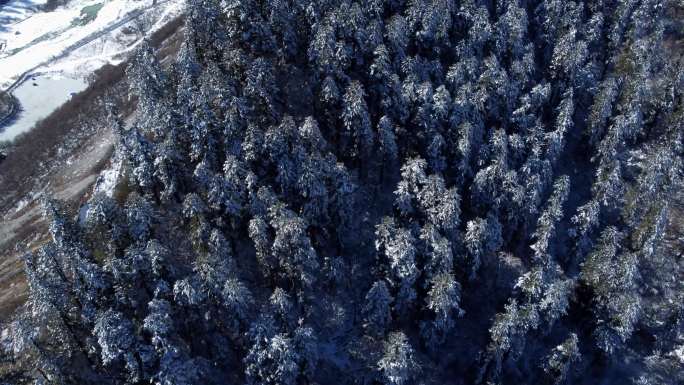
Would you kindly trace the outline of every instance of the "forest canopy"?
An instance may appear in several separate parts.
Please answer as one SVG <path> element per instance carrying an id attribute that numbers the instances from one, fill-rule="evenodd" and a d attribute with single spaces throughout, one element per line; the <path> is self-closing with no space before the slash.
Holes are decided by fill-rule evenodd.
<path id="1" fill-rule="evenodd" d="M 684 279 L 681 243 L 671 236 L 672 224 L 684 215 L 682 185 L 684 72 L 682 68 L 677 3 L 658 0 L 366 1 L 296 0 L 188 0 L 183 42 L 173 65 L 161 66 L 148 42 L 139 48 L 126 75 L 138 108 L 130 121 L 111 106 L 107 122 L 118 138 L 112 162 L 123 165 L 115 191 L 93 195 L 76 216 L 54 199 L 43 200 L 52 240 L 24 256 L 30 298 L 2 336 L 4 357 L 17 363 L 7 382 L 45 384 L 274 384 L 605 384 L 672 385 L 684 383 Z"/>

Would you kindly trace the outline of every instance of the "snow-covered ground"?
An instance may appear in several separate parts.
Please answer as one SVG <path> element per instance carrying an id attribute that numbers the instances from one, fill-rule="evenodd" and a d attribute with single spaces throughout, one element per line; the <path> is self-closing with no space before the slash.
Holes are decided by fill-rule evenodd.
<path id="1" fill-rule="evenodd" d="M 0 54 L 0 88 L 6 88 L 24 72 L 38 65 L 45 64 L 45 68 L 41 68 L 41 72 L 59 71 L 71 76 L 86 74 L 108 62 L 116 62 L 122 60 L 121 53 L 130 50 L 141 37 L 131 26 L 136 26 L 137 21 L 132 20 L 128 23 L 93 40 L 65 56 L 61 57 L 64 51 L 77 45 L 83 40 L 135 15 L 141 10 L 145 10 L 144 15 L 134 20 L 141 20 L 145 27 L 158 28 L 181 11 L 182 0 L 160 0 L 155 4 L 150 0 L 73 0 L 67 6 L 59 8 L 51 12 L 40 12 L 39 7 L 45 0 L 11 0 L 8 4 L 0 9 L 0 21 L 4 21 L 0 30 L 0 45 L 4 45 Z M 58 60 L 51 62 L 57 56 Z"/>
<path id="2" fill-rule="evenodd" d="M 31 74 L 40 73 L 41 81 L 36 88 L 25 88 L 30 79 L 14 91 L 24 110 L 23 116 L 32 117 L 25 122 L 21 116 L 12 126 L 4 128 L 4 133 L 0 134 L 0 139 L 10 139 L 32 127 L 36 116 L 43 117 L 62 104 L 75 89 L 75 81 L 83 83 L 82 79 L 106 63 L 116 64 L 125 59 L 126 54 L 132 50 L 145 34 L 155 31 L 182 12 L 183 0 L 72 0 L 65 6 L 50 12 L 41 11 L 40 7 L 47 0 L 12 0 L 0 9 L 0 89 L 4 90 L 23 78 L 28 70 Z M 29 110 L 36 97 L 51 99 L 40 111 L 33 112 Z"/>
<path id="3" fill-rule="evenodd" d="M 40 120 L 46 117 L 70 98 L 71 94 L 84 90 L 87 84 L 82 78 L 59 77 L 40 75 L 35 77 L 30 78 L 19 86 L 14 92 L 15 97 L 21 101 L 21 110 L 13 123 L 0 132 L 0 141 L 10 140 L 23 132 L 27 131 L 31 128 Z"/>

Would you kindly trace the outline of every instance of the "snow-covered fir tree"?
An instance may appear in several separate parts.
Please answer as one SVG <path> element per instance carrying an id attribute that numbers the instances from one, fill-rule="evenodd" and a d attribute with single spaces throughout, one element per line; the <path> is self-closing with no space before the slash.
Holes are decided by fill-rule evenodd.
<path id="1" fill-rule="evenodd" d="M 188 0 L 175 62 L 160 62 L 150 41 L 145 41 L 132 56 L 127 76 L 136 111 L 127 117 L 112 109 L 107 121 L 116 135 L 116 154 L 124 163 L 114 195 L 95 194 L 83 205 L 80 217 L 55 200 L 45 199 L 43 208 L 51 239 L 23 256 L 29 296 L 2 336 L 3 357 L 12 362 L 25 384 L 274 384 L 610 384 L 677 385 L 684 379 L 684 267 L 681 256 L 682 179 L 684 127 L 681 4 L 673 0 L 512 0 L 508 1 L 372 0 Z"/>

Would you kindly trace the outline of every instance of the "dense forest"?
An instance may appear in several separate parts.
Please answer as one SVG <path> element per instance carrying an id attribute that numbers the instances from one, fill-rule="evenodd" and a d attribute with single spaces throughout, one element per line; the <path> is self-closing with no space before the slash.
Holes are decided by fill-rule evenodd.
<path id="1" fill-rule="evenodd" d="M 94 194 L 76 214 L 54 199 L 43 199 L 52 240 L 24 256 L 31 297 L 1 336 L 4 358 L 17 364 L 7 383 L 63 384 L 256 385 L 342 384 L 604 384 L 675 385 L 684 383 L 684 263 L 680 244 L 665 238 L 676 204 L 681 203 L 684 117 L 680 3 L 657 0 L 431 0 L 188 0 L 183 41 L 175 63 L 162 67 L 148 43 L 141 45 L 126 73 L 138 111 L 129 119 L 111 105 L 106 123 L 117 133 L 117 146 L 112 162 L 124 165 L 114 192 Z"/>

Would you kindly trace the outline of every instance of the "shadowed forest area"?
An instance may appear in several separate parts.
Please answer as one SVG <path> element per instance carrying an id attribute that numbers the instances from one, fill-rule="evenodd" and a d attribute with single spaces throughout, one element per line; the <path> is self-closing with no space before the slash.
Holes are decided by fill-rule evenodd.
<path id="1" fill-rule="evenodd" d="M 4 381 L 17 384 L 343 384 L 597 384 L 674 385 L 684 382 L 684 251 L 682 169 L 684 130 L 681 3 L 660 0 L 514 1 L 325 0 L 187 0 L 183 40 L 175 63 L 163 67 L 147 40 L 120 76 L 128 82 L 123 94 L 136 105 L 132 117 L 110 100 L 101 119 L 117 136 L 112 163 L 121 165 L 111 190 L 94 194 L 76 213 L 54 198 L 41 202 L 51 239 L 23 256 L 30 297 L 1 334 Z"/>

